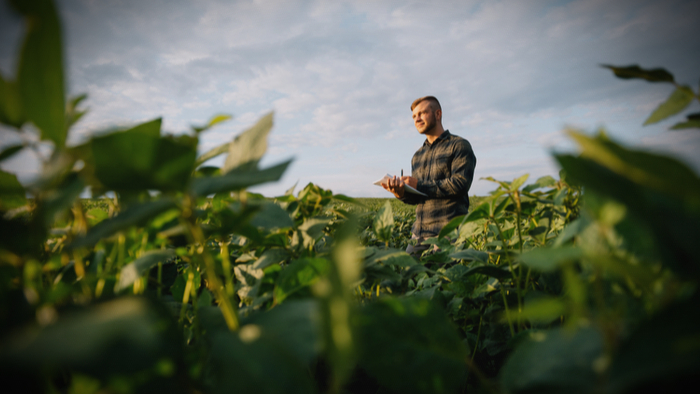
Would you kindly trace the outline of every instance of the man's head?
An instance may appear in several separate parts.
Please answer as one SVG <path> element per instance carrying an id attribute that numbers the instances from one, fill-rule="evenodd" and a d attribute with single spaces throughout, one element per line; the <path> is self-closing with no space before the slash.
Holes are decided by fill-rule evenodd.
<path id="1" fill-rule="evenodd" d="M 411 107 L 413 114 L 414 125 L 420 134 L 424 134 L 438 136 L 443 132 L 442 121 L 442 111 L 438 100 L 432 96 L 426 96 L 415 100 L 412 104 Z"/>

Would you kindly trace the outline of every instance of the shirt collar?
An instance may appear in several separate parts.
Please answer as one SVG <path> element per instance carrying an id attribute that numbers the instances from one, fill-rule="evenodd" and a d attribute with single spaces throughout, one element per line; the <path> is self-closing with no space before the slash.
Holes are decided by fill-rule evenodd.
<path id="1" fill-rule="evenodd" d="M 423 146 L 430 146 L 435 144 L 447 138 L 452 135 L 450 134 L 449 130 L 445 130 L 433 143 L 434 144 L 430 144 L 427 139 L 424 142 Z"/>

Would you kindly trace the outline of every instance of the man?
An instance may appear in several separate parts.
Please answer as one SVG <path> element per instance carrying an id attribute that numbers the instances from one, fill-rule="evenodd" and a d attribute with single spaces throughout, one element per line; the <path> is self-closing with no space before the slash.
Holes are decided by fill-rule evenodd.
<path id="1" fill-rule="evenodd" d="M 415 100 L 411 106 L 414 124 L 420 134 L 425 135 L 426 139 L 422 146 L 412 157 L 412 176 L 394 177 L 381 185 L 402 201 L 408 204 L 416 205 L 416 220 L 412 228 L 413 238 L 417 240 L 417 246 L 409 245 L 407 252 L 416 256 L 429 247 L 421 244 L 427 238 L 437 236 L 442 228 L 453 218 L 468 213 L 469 204 L 468 193 L 473 179 L 476 159 L 469 142 L 463 138 L 452 134 L 442 126 L 442 109 L 437 99 L 431 95 Z M 406 184 L 428 195 L 426 197 L 404 191 Z"/>

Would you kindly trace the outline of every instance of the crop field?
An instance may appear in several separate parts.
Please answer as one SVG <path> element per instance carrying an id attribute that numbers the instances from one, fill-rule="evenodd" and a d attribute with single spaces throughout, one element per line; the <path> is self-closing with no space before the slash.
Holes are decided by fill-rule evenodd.
<path id="1" fill-rule="evenodd" d="M 34 1 L 22 11 L 33 21 L 19 61 L 23 78 L 1 80 L 0 122 L 20 133 L 36 131 L 54 147 L 37 182 L 21 186 L 15 174 L 0 170 L 0 382 L 2 392 L 93 393 L 618 393 L 687 391 L 700 377 L 700 259 L 697 248 L 700 219 L 700 177 L 678 159 L 629 148 L 601 134 L 568 131 L 580 152 L 554 156 L 562 169 L 558 177 L 494 179 L 491 194 L 472 198 L 470 212 L 451 221 L 420 256 L 407 255 L 415 209 L 394 199 L 350 198 L 312 183 L 277 197 L 262 197 L 246 189 L 280 179 L 290 162 L 260 167 L 273 115 L 267 115 L 231 142 L 198 156 L 199 134 L 227 119 L 220 116 L 182 136 L 161 135 L 161 119 L 93 137 L 79 146 L 65 146 L 72 125 L 85 113 L 79 108 L 83 96 L 64 100 L 60 54 L 56 55 L 59 20 L 49 1 Z M 652 114 L 653 120 L 671 116 L 700 96 L 685 86 L 677 86 L 671 98 Z M 667 71 L 610 67 L 616 76 L 675 83 Z M 0 151 L 0 161 L 33 146 L 17 145 Z M 222 168 L 202 165 L 218 155 L 226 156 Z M 112 195 L 116 198 L 80 199 L 87 186 L 97 196 Z M 699 127 L 695 117 L 677 127 Z"/>

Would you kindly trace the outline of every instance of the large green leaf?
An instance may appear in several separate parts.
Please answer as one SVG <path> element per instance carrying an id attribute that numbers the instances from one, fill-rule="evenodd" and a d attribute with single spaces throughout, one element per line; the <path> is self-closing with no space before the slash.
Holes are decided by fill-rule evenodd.
<path id="1" fill-rule="evenodd" d="M 100 303 L 84 309 L 77 309 L 60 316 L 56 323 L 45 327 L 28 327 L 5 338 L 0 346 L 0 364 L 4 369 L 7 365 L 36 370 L 69 370 L 86 373 L 98 377 L 114 376 L 152 369 L 158 361 L 164 360 L 177 363 L 181 353 L 181 340 L 168 313 L 163 307 L 144 298 L 123 297 L 111 301 Z"/>
<path id="2" fill-rule="evenodd" d="M 413 297 L 400 299 L 392 298 L 385 298 L 370 304 L 361 309 L 355 325 L 360 341 L 360 366 L 380 384 L 392 392 L 409 393 L 456 393 L 464 381 L 466 374 L 465 360 L 467 353 L 463 343 L 439 306 L 428 300 Z"/>
<path id="3" fill-rule="evenodd" d="M 650 82 L 674 82 L 674 76 L 663 68 L 649 69 L 651 70 L 643 69 L 636 65 L 628 66 L 623 66 L 601 65 L 602 67 L 611 69 L 618 78 L 627 79 L 644 79 Z"/>
<path id="4" fill-rule="evenodd" d="M 507 393 L 592 393 L 596 387 L 597 375 L 594 369 L 595 361 L 602 356 L 602 339 L 600 333 L 593 329 L 588 328 L 575 331 L 569 331 L 562 329 L 534 332 L 517 347 L 501 370 L 499 381 Z"/>
<path id="5" fill-rule="evenodd" d="M 628 149 L 614 142 L 602 135 L 591 137 L 575 131 L 569 131 L 569 135 L 578 143 L 583 157 L 589 158 L 615 172 L 621 176 L 635 182 L 644 187 L 651 187 L 663 192 L 684 195 L 694 198 L 700 198 L 700 179 L 696 173 L 686 165 L 672 157 L 651 153 L 644 151 Z"/>
<path id="6" fill-rule="evenodd" d="M 251 225 L 262 228 L 269 231 L 279 229 L 292 227 L 294 224 L 288 212 L 282 208 L 277 204 L 273 202 L 263 202 L 259 205 L 261 209 L 259 210 L 251 220 Z"/>
<path id="7" fill-rule="evenodd" d="M 90 230 L 84 237 L 76 239 L 69 247 L 75 248 L 94 245 L 102 239 L 122 230 L 126 229 L 132 226 L 141 224 L 163 212 L 176 207 L 176 205 L 171 199 L 162 199 L 160 200 L 133 205 L 113 218 L 102 221 Z"/>
<path id="8" fill-rule="evenodd" d="M 198 196 L 205 196 L 222 192 L 240 190 L 255 185 L 279 180 L 291 162 L 291 160 L 279 164 L 262 170 L 254 169 L 240 169 L 234 170 L 222 176 L 214 177 L 196 178 L 191 181 L 191 189 L 192 193 Z"/>
<path id="9" fill-rule="evenodd" d="M 602 195 L 610 197 L 624 204 L 637 220 L 652 232 L 663 260 L 668 266 L 682 275 L 700 276 L 700 257 L 697 252 L 696 228 L 700 218 L 700 200 L 697 196 L 698 184 L 692 181 L 684 183 L 685 189 L 679 189 L 679 184 L 665 190 L 659 190 L 656 181 L 650 185 L 638 184 L 624 174 L 619 174 L 591 160 L 567 155 L 557 155 L 557 160 L 567 170 L 568 174 L 586 187 Z M 667 163 L 664 169 L 680 168 L 679 173 L 668 173 L 667 178 L 673 179 L 684 178 L 683 172 L 692 173 L 689 169 L 671 158 L 656 157 L 652 162 Z M 650 154 L 641 152 L 642 157 Z"/>
<path id="10" fill-rule="evenodd" d="M 53 141 L 58 148 L 64 146 L 67 134 L 65 123 L 65 101 L 62 44 L 62 33 L 57 13 L 52 1 L 46 0 L 35 0 L 22 2 L 16 1 L 12 3 L 25 17 L 27 21 L 27 30 L 20 57 L 18 75 L 19 92 L 23 111 L 27 118 L 35 124 L 41 131 L 41 138 Z"/>
<path id="11" fill-rule="evenodd" d="M 282 303 L 286 298 L 295 292 L 314 283 L 318 280 L 330 270 L 330 262 L 323 258 L 306 258 L 294 261 L 281 271 L 278 277 L 274 291 L 275 303 Z"/>
<path id="12" fill-rule="evenodd" d="M 118 292 L 130 286 L 138 279 L 145 274 L 152 268 L 160 262 L 164 262 L 176 256 L 175 252 L 172 250 L 153 250 L 145 253 L 139 258 L 123 267 L 120 272 L 119 279 L 115 287 L 115 292 Z"/>
<path id="13" fill-rule="evenodd" d="M 222 168 L 222 172 L 226 173 L 240 166 L 244 166 L 257 168 L 257 164 L 267 150 L 267 137 L 273 125 L 273 113 L 269 114 L 260 119 L 257 124 L 237 136 L 229 146 L 228 155 Z"/>
<path id="14" fill-rule="evenodd" d="M 680 112 L 688 106 L 695 97 L 693 92 L 688 86 L 679 86 L 664 103 L 660 104 L 643 124 L 646 125 L 656 123 Z"/>
<path id="15" fill-rule="evenodd" d="M 90 143 L 95 166 L 95 175 L 103 185 L 110 189 L 128 191 L 139 191 L 152 189 L 163 190 L 183 190 L 192 172 L 196 155 L 196 139 L 186 136 L 174 137 L 168 136 L 160 138 L 160 119 L 137 126 L 132 129 L 94 138 Z"/>
<path id="16" fill-rule="evenodd" d="M 536 182 L 525 187 L 523 189 L 524 192 L 530 192 L 537 189 L 545 187 L 554 186 L 552 185 L 556 184 L 556 180 L 550 176 L 543 176 L 545 177 L 538 178 Z"/>

